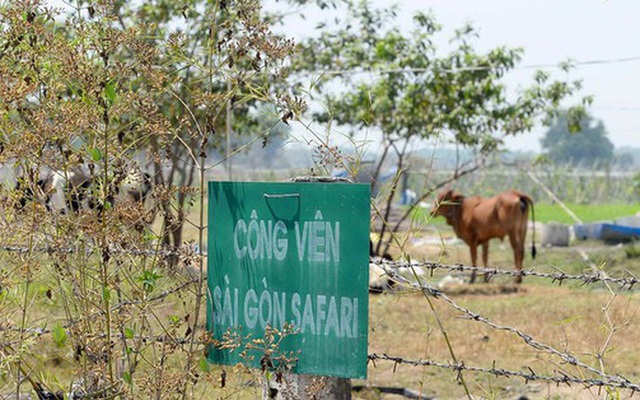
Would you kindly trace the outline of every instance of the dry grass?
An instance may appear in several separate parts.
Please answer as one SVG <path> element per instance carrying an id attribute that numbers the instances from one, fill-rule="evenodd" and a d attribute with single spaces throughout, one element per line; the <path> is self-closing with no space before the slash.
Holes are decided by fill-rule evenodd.
<path id="1" fill-rule="evenodd" d="M 554 284 L 546 280 L 528 277 L 522 286 L 516 289 L 507 277 L 497 277 L 489 283 L 452 285 L 445 291 L 456 303 L 477 313 L 498 325 L 512 327 L 559 351 L 572 354 L 585 363 L 610 375 L 621 375 L 633 382 L 640 382 L 640 343 L 637 339 L 637 326 L 640 322 L 640 299 L 634 291 L 613 291 L 603 285 L 581 286 L 577 283 Z M 567 364 L 557 356 L 532 348 L 514 333 L 494 329 L 481 322 L 469 320 L 467 316 L 440 299 L 432 299 L 436 312 L 432 311 L 423 295 L 410 289 L 370 297 L 369 353 L 386 354 L 413 360 L 419 359 L 430 360 L 445 364 L 453 362 L 437 320 L 441 320 L 458 360 L 468 366 L 496 368 L 554 376 L 563 374 L 585 378 L 591 375 Z M 581 242 L 566 248 L 541 248 L 535 262 L 527 255 L 524 267 L 545 273 L 559 268 L 569 273 L 591 272 L 592 264 L 613 275 L 620 276 L 640 269 L 640 262 L 636 259 L 627 259 L 623 246 L 607 246 L 594 242 Z M 629 391 L 585 389 L 576 384 L 570 387 L 542 382 L 529 382 L 516 378 L 498 378 L 491 375 L 466 372 L 464 378 L 473 396 L 483 398 L 517 398 L 523 394 L 531 398 L 625 398 L 631 395 Z M 435 367 L 416 367 L 383 361 L 370 366 L 366 385 L 404 387 L 438 398 L 466 398 L 465 392 L 454 371 Z M 403 250 L 417 259 L 438 260 L 446 264 L 469 263 L 468 247 L 461 243 L 447 241 L 451 232 L 444 231 L 446 245 L 424 240 L 405 241 Z M 496 241 L 491 243 L 490 266 L 506 269 L 511 268 L 512 255 L 509 246 Z M 443 277 L 441 272 L 426 280 L 434 285 Z M 379 398 L 369 392 L 365 398 Z"/>
<path id="2" fill-rule="evenodd" d="M 618 373 L 633 381 L 639 378 L 636 367 L 640 361 L 640 344 L 635 333 L 635 326 L 639 321 L 640 300 L 634 295 L 620 295 L 612 299 L 609 293 L 595 293 L 555 287 L 528 286 L 512 294 L 476 294 L 450 295 L 458 304 L 473 310 L 498 324 L 516 328 L 561 351 L 570 352 L 595 368 L 599 365 L 595 355 L 606 348 L 604 366 L 607 373 L 614 374 Z M 495 330 L 482 323 L 472 321 L 443 302 L 435 299 L 436 313 L 431 312 L 422 294 L 406 292 L 371 297 L 370 310 L 369 352 L 403 357 L 407 359 L 428 359 L 446 364 L 452 360 L 436 320 L 436 315 L 443 323 L 458 359 L 467 365 L 488 368 L 494 367 L 526 372 L 530 368 L 540 375 L 557 375 L 559 370 L 573 376 L 578 371 L 565 365 L 559 358 L 533 349 L 515 334 Z M 387 361 L 370 366 L 367 384 L 381 386 L 394 386 L 411 388 L 427 395 L 442 398 L 464 397 L 465 393 L 457 381 L 455 373 L 444 369 L 396 365 Z M 555 394 L 555 386 L 541 383 L 526 384 L 523 380 L 502 378 L 469 373 L 465 375 L 471 391 L 476 395 L 498 398 L 543 390 Z M 615 333 L 608 343 L 612 329 Z"/>

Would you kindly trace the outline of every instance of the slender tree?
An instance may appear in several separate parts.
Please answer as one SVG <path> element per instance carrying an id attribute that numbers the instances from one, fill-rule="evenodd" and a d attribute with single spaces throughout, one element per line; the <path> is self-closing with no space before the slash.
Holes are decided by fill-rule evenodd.
<path id="1" fill-rule="evenodd" d="M 538 121 L 547 121 L 556 114 L 562 100 L 578 92 L 581 87 L 580 82 L 554 81 L 547 73 L 540 71 L 535 74 L 531 86 L 521 89 L 515 97 L 509 94 L 502 78 L 520 62 L 524 50 L 499 47 L 484 53 L 477 51 L 472 44 L 478 33 L 469 24 L 458 29 L 451 40 L 451 49 L 445 54 L 436 48 L 434 39 L 442 29 L 433 16 L 422 13 L 415 14 L 413 28 L 396 26 L 396 8 L 379 10 L 364 2 L 349 2 L 344 12 L 329 26 L 323 26 L 318 36 L 301 43 L 302 52 L 295 65 L 297 70 L 311 72 L 319 76 L 313 87 L 324 101 L 324 109 L 314 113 L 314 118 L 322 123 L 332 121 L 347 127 L 354 133 L 365 128 L 382 134 L 383 149 L 378 161 L 378 171 L 391 153 L 395 155 L 398 171 L 404 171 L 411 140 L 439 139 L 473 149 L 482 158 L 499 150 L 505 137 L 522 134 L 531 130 Z M 580 115 L 590 99 L 586 98 L 572 110 L 573 115 Z M 394 182 L 387 200 L 393 197 L 398 181 Z M 385 217 L 389 214 L 390 204 L 388 200 Z M 425 198 L 429 193 L 422 193 L 420 197 Z"/>

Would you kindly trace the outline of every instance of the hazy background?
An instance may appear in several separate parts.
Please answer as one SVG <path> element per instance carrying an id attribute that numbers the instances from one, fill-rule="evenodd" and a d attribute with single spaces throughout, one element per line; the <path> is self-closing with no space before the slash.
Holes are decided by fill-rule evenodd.
<path id="1" fill-rule="evenodd" d="M 388 7 L 397 3 L 401 9 L 399 23 L 409 26 L 414 11 L 432 12 L 445 29 L 436 44 L 440 48 L 445 48 L 453 30 L 470 21 L 479 31 L 479 37 L 475 43 L 477 50 L 484 51 L 502 45 L 524 48 L 524 57 L 518 69 L 507 75 L 506 82 L 513 89 L 531 82 L 534 71 L 539 68 L 567 77 L 556 68 L 559 63 L 571 60 L 576 64 L 568 76 L 572 79 L 583 79 L 584 94 L 593 94 L 594 102 L 589 111 L 594 118 L 603 121 L 609 138 L 616 148 L 627 146 L 638 146 L 636 137 L 640 130 L 640 47 L 638 43 L 640 36 L 640 3 L 636 0 L 481 0 L 407 0 L 403 1 L 375 0 L 370 2 L 378 7 Z M 327 13 L 305 12 L 305 18 L 291 17 L 282 29 L 288 35 L 298 40 L 312 34 L 316 23 L 325 20 Z M 540 127 L 534 131 L 508 140 L 507 145 L 510 150 L 541 152 L 540 139 L 546 130 Z M 274 7 L 274 3 L 266 2 L 265 8 Z"/>

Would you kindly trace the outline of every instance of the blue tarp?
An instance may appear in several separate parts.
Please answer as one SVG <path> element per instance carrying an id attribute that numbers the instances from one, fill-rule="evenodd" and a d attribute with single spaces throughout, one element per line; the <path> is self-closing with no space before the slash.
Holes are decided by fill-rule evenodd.
<path id="1" fill-rule="evenodd" d="M 576 239 L 581 240 L 602 240 L 608 243 L 620 243 L 632 241 L 640 239 L 640 228 L 604 222 L 602 223 L 576 224 L 573 227 Z"/>

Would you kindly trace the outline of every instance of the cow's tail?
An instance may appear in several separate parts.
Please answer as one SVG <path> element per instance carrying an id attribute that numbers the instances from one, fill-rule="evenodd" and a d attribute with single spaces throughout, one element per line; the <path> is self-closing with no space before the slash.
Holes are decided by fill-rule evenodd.
<path id="1" fill-rule="evenodd" d="M 527 206 L 531 206 L 532 228 L 532 247 L 531 251 L 532 259 L 535 259 L 537 252 L 535 244 L 535 219 L 534 204 L 531 198 L 525 195 L 521 196 L 521 203 L 523 212 L 526 212 Z"/>

